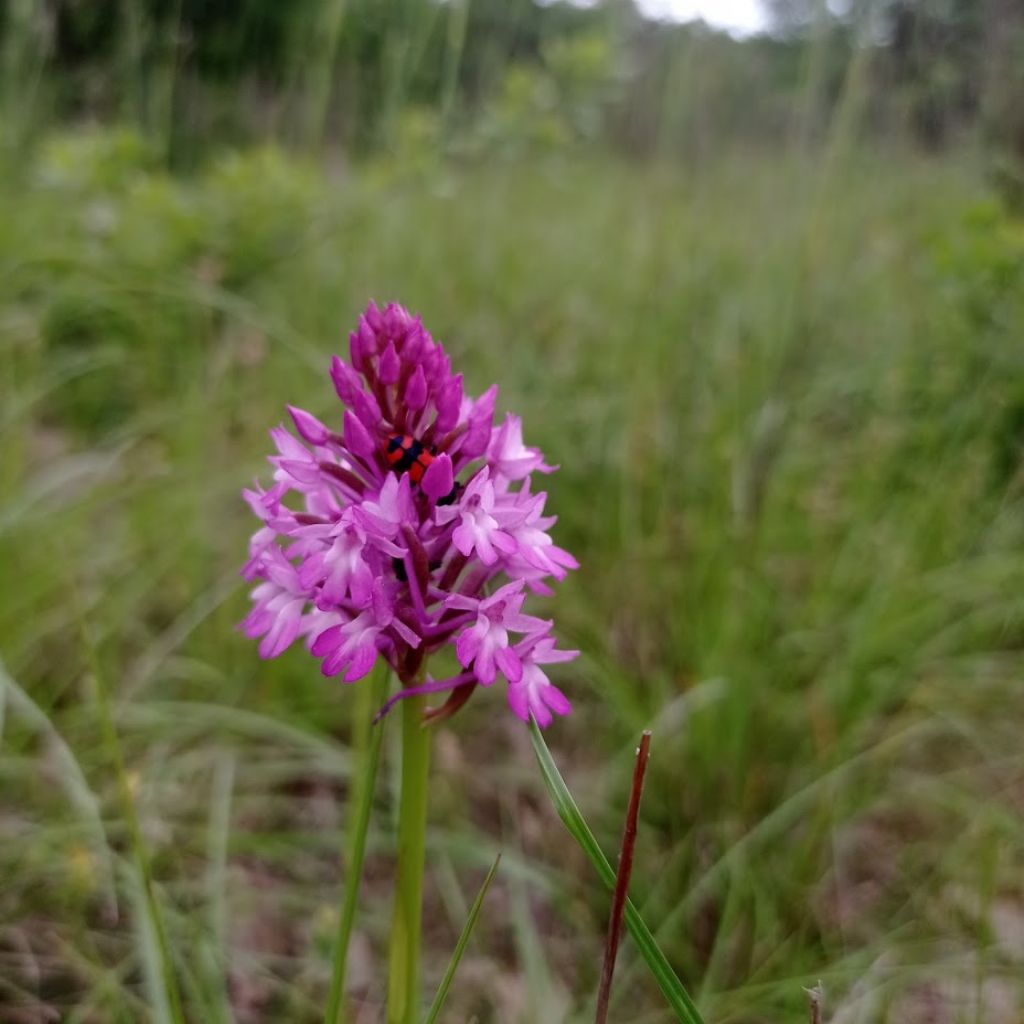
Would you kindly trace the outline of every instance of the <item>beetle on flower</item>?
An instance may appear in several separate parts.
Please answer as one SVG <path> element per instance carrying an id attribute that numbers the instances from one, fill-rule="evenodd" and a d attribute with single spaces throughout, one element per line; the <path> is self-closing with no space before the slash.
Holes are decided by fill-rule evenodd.
<path id="1" fill-rule="evenodd" d="M 556 517 L 544 515 L 546 493 L 532 491 L 531 474 L 553 472 L 538 449 L 523 444 L 521 419 L 511 414 L 495 427 L 496 385 L 474 400 L 464 395 L 462 379 L 419 320 L 395 303 L 381 309 L 371 303 L 350 337 L 350 363 L 334 356 L 330 378 L 345 409 L 337 432 L 306 411 L 288 406 L 298 439 L 281 426 L 270 432 L 275 445 L 273 486 L 243 492 L 261 524 L 252 537 L 244 577 L 254 583 L 252 610 L 241 626 L 249 637 L 261 639 L 260 656 L 276 657 L 301 636 L 322 663 L 322 673 L 353 683 L 367 674 L 380 656 L 386 659 L 404 687 L 384 707 L 411 695 L 452 691 L 446 705 L 432 716 L 442 718 L 462 705 L 477 684 L 487 686 L 504 676 L 511 708 L 524 721 L 533 716 L 542 727 L 570 709 L 569 701 L 538 666 L 573 659 L 579 652 L 557 650 L 551 622 L 521 612 L 527 590 L 550 594 L 549 580 L 561 580 L 577 561 L 549 537 Z M 428 656 L 451 644 L 463 671 L 438 681 L 423 675 Z"/>

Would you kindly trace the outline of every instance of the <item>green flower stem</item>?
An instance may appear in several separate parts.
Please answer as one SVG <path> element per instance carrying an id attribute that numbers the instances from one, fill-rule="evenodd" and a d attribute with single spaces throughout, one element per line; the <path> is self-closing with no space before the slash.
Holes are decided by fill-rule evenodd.
<path id="1" fill-rule="evenodd" d="M 331 987 L 325 1017 L 325 1024 L 341 1024 L 346 1018 L 343 998 L 348 949 L 356 911 L 370 816 L 379 763 L 383 723 L 372 726 L 373 716 L 382 703 L 389 671 L 382 658 L 381 663 L 375 670 L 370 685 L 357 687 L 352 735 L 353 762 L 357 767 L 352 779 L 354 787 L 347 824 L 348 829 L 343 903 L 339 919 L 334 951 Z"/>
<path id="2" fill-rule="evenodd" d="M 398 859 L 393 922 L 390 946 L 390 966 L 387 1005 L 387 1024 L 417 1024 L 419 1005 L 418 981 L 428 788 L 430 733 L 422 724 L 426 698 L 421 696 L 404 699 L 402 710 L 402 758 L 398 837 Z"/>

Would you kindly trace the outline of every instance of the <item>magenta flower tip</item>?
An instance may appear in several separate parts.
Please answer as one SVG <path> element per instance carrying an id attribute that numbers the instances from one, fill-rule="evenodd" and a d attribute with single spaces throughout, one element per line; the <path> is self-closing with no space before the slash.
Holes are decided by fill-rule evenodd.
<path id="1" fill-rule="evenodd" d="M 258 642 L 261 658 L 276 658 L 301 637 L 326 676 L 356 682 L 383 656 L 404 686 L 386 705 L 413 693 L 437 693 L 505 679 L 511 711 L 526 722 L 533 717 L 543 727 L 572 707 L 540 666 L 574 659 L 578 652 L 557 649 L 551 621 L 522 612 L 527 593 L 551 594 L 549 580 L 561 580 L 578 562 L 549 536 L 556 517 L 543 515 L 548 495 L 531 491 L 531 473 L 553 473 L 539 449 L 525 446 L 521 420 L 510 413 L 495 427 L 496 385 L 475 399 L 465 395 L 463 379 L 419 319 L 394 302 L 382 308 L 371 302 L 349 337 L 350 363 L 333 356 L 329 375 L 345 410 L 326 423 L 299 407 L 287 406 L 295 434 L 280 426 L 272 429 L 274 486 L 246 489 L 242 496 L 259 521 L 242 575 L 253 583 L 253 607 L 239 629 Z M 421 681 L 423 659 L 450 645 L 463 671 L 450 679 Z"/>
<path id="2" fill-rule="evenodd" d="M 343 419 L 343 435 L 345 444 L 351 453 L 364 459 L 369 459 L 374 455 L 376 447 L 372 436 L 361 420 L 350 411 L 346 409 Z"/>
<path id="3" fill-rule="evenodd" d="M 406 409 L 412 412 L 419 412 L 425 404 L 428 392 L 426 379 L 422 365 L 417 365 L 415 370 L 411 376 L 405 390 L 404 399 Z"/>
<path id="4" fill-rule="evenodd" d="M 424 492 L 431 501 L 436 502 L 450 493 L 454 485 L 454 473 L 451 457 L 446 453 L 442 453 L 434 459 L 424 474 L 422 481 L 422 487 Z"/>
<path id="5" fill-rule="evenodd" d="M 327 443 L 330 433 L 324 424 L 311 414 L 288 404 L 287 408 L 297 431 L 304 441 L 314 445 L 321 446 Z"/>

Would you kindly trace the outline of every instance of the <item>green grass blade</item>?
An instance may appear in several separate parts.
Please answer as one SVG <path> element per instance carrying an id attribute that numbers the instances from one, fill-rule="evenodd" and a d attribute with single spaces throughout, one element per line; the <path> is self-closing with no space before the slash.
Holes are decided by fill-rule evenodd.
<path id="1" fill-rule="evenodd" d="M 174 1024 L 185 1024 L 186 1018 L 169 938 L 152 871 L 150 854 L 145 843 L 113 715 L 105 678 L 101 670 L 98 655 L 86 625 L 83 621 L 81 627 L 83 642 L 92 677 L 95 704 L 98 712 L 102 743 L 116 779 L 125 823 L 138 877 L 138 886 L 141 894 L 139 924 L 142 939 L 141 951 L 153 980 L 154 997 L 161 1003 L 165 1000 L 167 1015 Z"/>
<path id="2" fill-rule="evenodd" d="M 0 726 L 9 705 L 13 717 L 18 716 L 30 727 L 46 738 L 58 775 L 58 780 L 65 790 L 71 803 L 82 818 L 89 833 L 91 849 L 100 868 L 107 913 L 116 919 L 118 915 L 118 901 L 115 880 L 115 859 L 107 842 L 99 798 L 90 787 L 85 771 L 71 747 L 46 712 L 8 672 L 2 657 L 0 657 Z"/>
<path id="3" fill-rule="evenodd" d="M 594 867 L 610 891 L 615 886 L 615 872 L 600 847 L 575 802 L 555 764 L 536 722 L 531 718 L 530 735 L 545 784 L 561 819 Z M 626 900 L 625 923 L 639 950 L 677 1018 L 685 1024 L 703 1024 L 703 1020 L 696 1006 L 672 968 L 632 901 Z"/>
<path id="4" fill-rule="evenodd" d="M 331 985 L 325 1017 L 325 1024 L 336 1024 L 343 1019 L 342 1012 L 347 956 L 356 910 L 370 816 L 378 771 L 384 722 L 369 727 L 373 714 L 382 702 L 388 675 L 387 669 L 384 665 L 375 671 L 371 687 L 366 687 L 364 692 L 370 699 L 361 703 L 357 713 L 360 717 L 356 741 L 365 755 L 356 781 L 359 788 L 354 816 L 350 825 L 348 862 L 345 877 L 343 901 L 335 944 Z"/>
<path id="5" fill-rule="evenodd" d="M 500 851 L 496 856 L 478 892 L 455 947 L 451 958 L 426 1018 L 425 1024 L 435 1024 L 449 990 L 457 968 L 480 913 L 486 894 L 495 875 L 501 859 Z"/>
<path id="6" fill-rule="evenodd" d="M 420 1010 L 420 956 L 422 937 L 423 881 L 424 877 L 431 740 L 431 730 L 424 728 L 423 715 L 426 697 L 421 695 L 406 698 L 401 707 L 402 729 L 401 780 L 398 816 L 398 840 L 393 917 L 389 948 L 387 1015 L 388 1024 L 416 1024 Z"/>

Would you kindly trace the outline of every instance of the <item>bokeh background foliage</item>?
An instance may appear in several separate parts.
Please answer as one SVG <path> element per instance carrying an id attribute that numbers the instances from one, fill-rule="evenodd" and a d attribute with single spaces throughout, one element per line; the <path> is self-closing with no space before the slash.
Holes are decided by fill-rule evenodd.
<path id="1" fill-rule="evenodd" d="M 0 1020 L 165 1020 L 152 922 L 134 868 L 98 696 L 107 691 L 190 1020 L 319 1020 L 326 995 L 350 772 L 353 691 L 324 682 L 301 649 L 267 665 L 233 629 L 247 605 L 237 571 L 251 524 L 237 492 L 257 472 L 286 400 L 337 418 L 325 365 L 369 296 L 406 302 L 445 343 L 477 392 L 493 381 L 561 471 L 550 482 L 558 538 L 584 565 L 547 607 L 582 658 L 559 677 L 577 707 L 547 738 L 606 851 L 615 850 L 634 745 L 642 727 L 654 729 L 633 896 L 710 1021 L 800 1020 L 805 987 L 823 978 L 833 1021 L 1016 1021 L 1022 1019 L 1024 564 L 1024 223 L 1020 215 L 1022 16 L 1013 3 L 771 4 L 773 34 L 740 41 L 703 27 L 647 22 L 625 1 L 586 7 L 478 0 L 216 5 L 11 0 L 2 10 L 4 174 L 0 202 Z M 490 691 L 439 732 L 432 782 L 425 979 L 436 984 L 495 849 L 505 856 L 448 1002 L 448 1020 L 557 1021 L 590 1019 L 608 899 L 548 805 L 525 732 Z M 388 730 L 350 976 L 353 1009 L 367 1022 L 379 1013 L 392 872 L 396 730 Z M 666 1021 L 663 1003 L 627 941 L 615 981 L 618 1019 Z"/>

